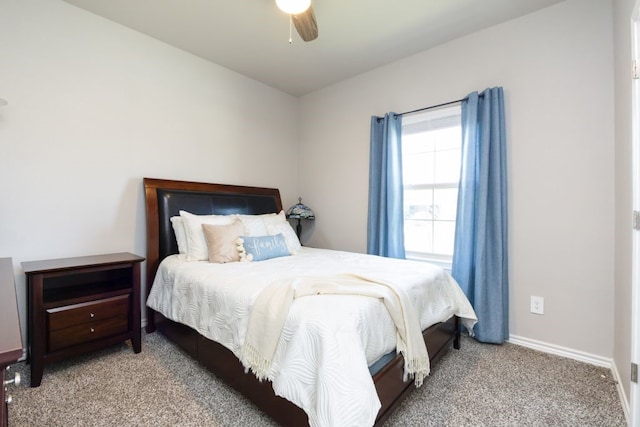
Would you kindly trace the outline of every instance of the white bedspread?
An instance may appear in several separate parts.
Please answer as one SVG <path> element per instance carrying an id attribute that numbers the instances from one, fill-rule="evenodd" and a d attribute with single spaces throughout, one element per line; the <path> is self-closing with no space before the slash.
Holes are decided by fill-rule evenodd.
<path id="1" fill-rule="evenodd" d="M 170 319 L 190 326 L 205 336 L 222 344 L 240 358 L 253 303 L 262 289 L 273 282 L 287 277 L 338 274 L 357 274 L 401 287 L 410 297 L 423 329 L 457 314 L 469 329 L 476 321 L 475 313 L 455 281 L 443 270 L 427 263 L 399 260 L 345 252 L 324 250 L 304 247 L 297 255 L 250 263 L 213 264 L 206 262 L 186 262 L 172 255 L 160 264 L 147 305 Z M 295 300 L 287 316 L 268 377 L 272 381 L 275 392 L 305 410 L 312 426 L 366 426 L 374 423 L 380 404 L 367 366 L 396 347 L 396 332 L 394 324 L 382 301 L 374 298 L 346 295 L 319 295 Z"/>

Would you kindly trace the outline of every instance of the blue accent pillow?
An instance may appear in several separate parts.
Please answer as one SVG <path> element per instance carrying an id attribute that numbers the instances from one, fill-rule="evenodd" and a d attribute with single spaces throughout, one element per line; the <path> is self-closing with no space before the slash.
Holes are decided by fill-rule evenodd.
<path id="1" fill-rule="evenodd" d="M 257 237 L 247 236 L 241 236 L 244 242 L 243 245 L 247 255 L 252 255 L 252 261 L 259 261 L 279 257 L 291 255 L 290 254 L 284 238 L 283 234 L 275 234 L 277 235 L 255 236 Z"/>

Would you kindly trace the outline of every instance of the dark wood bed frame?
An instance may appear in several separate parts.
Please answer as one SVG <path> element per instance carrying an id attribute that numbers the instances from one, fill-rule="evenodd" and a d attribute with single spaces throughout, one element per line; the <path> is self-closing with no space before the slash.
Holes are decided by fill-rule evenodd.
<path id="1" fill-rule="evenodd" d="M 262 214 L 282 211 L 282 205 L 278 189 L 143 178 L 146 204 L 147 242 L 147 254 L 146 287 L 148 295 L 160 262 L 164 257 L 178 252 L 170 217 L 178 214 L 181 209 L 196 214 Z M 252 373 L 245 373 L 243 366 L 231 351 L 218 343 L 206 338 L 187 326 L 170 320 L 148 307 L 146 329 L 149 334 L 157 329 L 231 386 L 244 395 L 266 413 L 283 426 L 308 426 L 308 419 L 303 410 L 284 398 L 276 396 L 269 381 L 259 381 Z M 404 362 L 401 355 L 397 355 L 372 377 L 382 406 L 376 420 L 376 426 L 382 425 L 412 388 L 413 380 L 403 381 Z M 447 321 L 432 326 L 423 332 L 432 365 L 452 346 L 458 350 L 460 342 L 460 330 L 459 319 L 454 316 Z"/>

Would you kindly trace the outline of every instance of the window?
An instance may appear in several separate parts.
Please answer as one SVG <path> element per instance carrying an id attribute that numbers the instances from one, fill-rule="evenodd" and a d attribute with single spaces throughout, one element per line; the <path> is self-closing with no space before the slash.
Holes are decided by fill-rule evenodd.
<path id="1" fill-rule="evenodd" d="M 461 105 L 457 105 L 403 117 L 402 134 L 402 149 L 404 196 L 404 218 L 405 250 L 407 258 L 428 260 L 450 268 L 453 252 L 458 190 L 461 161 Z"/>

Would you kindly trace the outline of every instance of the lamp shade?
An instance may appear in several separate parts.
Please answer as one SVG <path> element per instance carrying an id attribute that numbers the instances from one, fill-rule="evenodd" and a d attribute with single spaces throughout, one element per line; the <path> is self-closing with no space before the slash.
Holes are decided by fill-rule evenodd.
<path id="1" fill-rule="evenodd" d="M 298 203 L 290 207 L 285 213 L 287 218 L 298 219 L 306 219 L 311 220 L 315 219 L 314 212 L 307 206 L 302 203 L 302 198 L 298 198 Z"/>
<path id="2" fill-rule="evenodd" d="M 292 15 L 296 15 L 301 13 L 307 10 L 311 4 L 311 0 L 276 0 L 276 3 L 279 8 L 286 13 Z"/>

